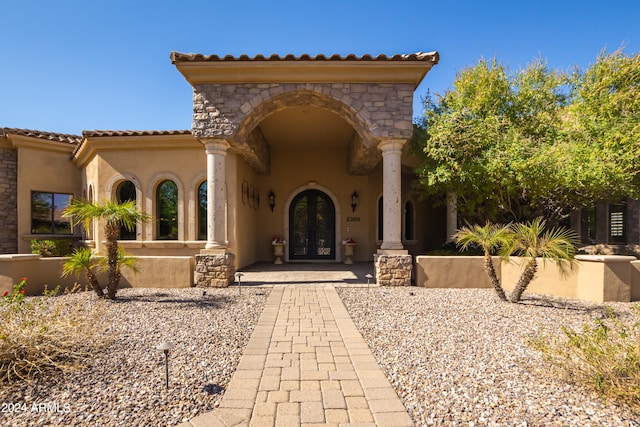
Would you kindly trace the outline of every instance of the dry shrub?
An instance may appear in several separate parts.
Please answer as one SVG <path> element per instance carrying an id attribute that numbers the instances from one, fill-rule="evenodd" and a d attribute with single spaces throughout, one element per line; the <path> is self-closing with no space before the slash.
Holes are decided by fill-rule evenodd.
<path id="1" fill-rule="evenodd" d="M 65 296 L 56 296 L 57 291 L 46 291 L 42 297 L 25 297 L 23 289 L 27 279 L 23 279 L 20 284 L 15 286 L 12 293 L 5 293 L 0 302 L 0 382 L 9 382 L 21 379 L 30 379 L 37 375 L 54 370 L 67 370 L 79 367 L 85 360 L 104 348 L 112 341 L 111 337 L 105 335 L 100 321 L 105 311 L 105 302 L 86 292 L 79 292 L 77 284 L 72 290 L 65 290 Z"/>
<path id="2" fill-rule="evenodd" d="M 594 319 L 594 325 L 585 325 L 578 331 L 566 326 L 562 328 L 564 334 L 560 336 L 542 335 L 530 341 L 531 346 L 542 353 L 546 360 L 561 371 L 565 379 L 591 387 L 604 397 L 627 405 L 636 412 L 640 412 L 640 305 L 632 306 L 633 319 L 629 322 L 622 323 L 609 306 L 603 318 Z"/>

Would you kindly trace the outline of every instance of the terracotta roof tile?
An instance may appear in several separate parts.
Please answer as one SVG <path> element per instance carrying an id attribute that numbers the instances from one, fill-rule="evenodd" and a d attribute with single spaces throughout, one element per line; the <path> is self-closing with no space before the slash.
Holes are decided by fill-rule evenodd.
<path id="1" fill-rule="evenodd" d="M 0 129 L 3 134 L 10 134 L 19 135 L 52 141 L 67 143 L 75 145 L 81 142 L 82 136 L 70 134 L 66 134 L 58 133 L 27 129 L 15 128 L 5 128 Z"/>
<path id="2" fill-rule="evenodd" d="M 170 55 L 172 63 L 183 62 L 200 62 L 204 61 L 209 62 L 238 61 L 425 61 L 437 63 L 440 55 L 436 52 L 421 52 L 410 54 L 397 54 L 390 56 L 383 54 L 375 56 L 368 54 L 363 55 L 359 57 L 354 54 L 350 54 L 343 56 L 336 54 L 328 56 L 321 54 L 313 56 L 308 54 L 304 54 L 297 56 L 290 54 L 282 56 L 275 54 L 269 56 L 259 55 L 252 57 L 246 55 L 242 55 L 235 57 L 231 55 L 219 56 L 214 54 L 208 55 L 189 53 L 181 53 L 173 51 Z"/>
<path id="3" fill-rule="evenodd" d="M 86 130 L 82 132 L 84 137 L 98 137 L 121 136 L 146 136 L 169 135 L 190 135 L 192 134 L 191 130 Z"/>

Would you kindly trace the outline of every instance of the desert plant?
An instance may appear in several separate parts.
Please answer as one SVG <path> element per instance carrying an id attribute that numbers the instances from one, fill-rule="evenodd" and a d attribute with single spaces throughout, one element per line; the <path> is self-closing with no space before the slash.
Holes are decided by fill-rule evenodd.
<path id="1" fill-rule="evenodd" d="M 79 248 L 74 251 L 69 260 L 64 263 L 63 268 L 63 276 L 68 276 L 75 273 L 77 277 L 83 270 L 90 286 L 96 293 L 101 298 L 105 296 L 104 292 L 99 283 L 96 273 L 96 268 L 98 268 L 100 263 L 99 259 L 93 255 L 92 251 L 88 248 Z"/>
<path id="2" fill-rule="evenodd" d="M 604 397 L 613 399 L 628 404 L 636 411 L 640 411 L 640 306 L 636 305 L 632 308 L 635 321 L 624 325 L 611 309 L 607 309 L 605 317 L 595 319 L 593 325 L 584 324 L 581 331 L 566 326 L 562 327 L 563 335 L 555 335 L 544 333 L 530 340 L 528 344 L 536 350 L 541 352 L 546 361 L 562 373 L 567 380 L 593 388 Z"/>
<path id="3" fill-rule="evenodd" d="M 528 222 L 513 224 L 511 238 L 504 243 L 503 254 L 507 257 L 511 255 L 521 256 L 526 259 L 523 271 L 516 285 L 509 298 L 511 302 L 518 302 L 522 295 L 535 276 L 538 266 L 536 258 L 540 257 L 544 260 L 554 260 L 563 274 L 574 267 L 577 237 L 574 231 L 564 228 L 555 228 L 545 229 L 545 222 L 541 217 Z"/>
<path id="4" fill-rule="evenodd" d="M 115 299 L 119 280 L 121 276 L 119 259 L 120 255 L 117 241 L 120 234 L 120 228 L 124 227 L 128 230 L 134 230 L 137 222 L 149 221 L 150 217 L 136 209 L 136 205 L 134 201 L 127 201 L 120 203 L 108 201 L 103 204 L 81 200 L 73 200 L 69 206 L 64 210 L 64 216 L 71 218 L 74 224 L 83 223 L 87 229 L 93 219 L 99 219 L 105 221 L 105 239 L 107 243 L 107 291 L 106 296 L 111 299 Z"/>
<path id="5" fill-rule="evenodd" d="M 79 366 L 83 360 L 108 345 L 112 337 L 103 334 L 103 328 L 97 327 L 95 320 L 103 315 L 104 307 L 99 301 L 88 297 L 87 293 L 55 298 L 56 291 L 45 291 L 44 296 L 38 297 L 25 297 L 23 290 L 27 278 L 23 278 L 20 284 L 15 286 L 12 292 L 0 299 L 0 382 L 28 379 L 51 370 L 67 370 Z"/>
<path id="6" fill-rule="evenodd" d="M 500 225 L 487 222 L 484 226 L 476 225 L 468 225 L 461 228 L 453 237 L 462 250 L 467 250 L 475 245 L 483 250 L 484 256 L 484 267 L 495 290 L 499 298 L 503 301 L 508 301 L 505 292 L 498 278 L 493 264 L 492 255 L 501 248 L 506 247 L 512 238 L 512 229 L 507 225 Z"/>
<path id="7" fill-rule="evenodd" d="M 69 239 L 43 239 L 45 240 L 35 239 L 30 241 L 30 249 L 32 254 L 38 254 L 43 257 L 62 257 L 69 256 L 72 251 L 72 241 Z"/>
<path id="8" fill-rule="evenodd" d="M 70 258 L 63 266 L 63 276 L 67 276 L 73 274 L 77 276 L 84 271 L 86 277 L 89 284 L 100 298 L 107 296 L 99 282 L 97 275 L 97 271 L 103 271 L 108 270 L 109 266 L 107 261 L 102 257 L 96 257 L 89 248 L 80 248 L 75 250 Z M 118 249 L 117 266 L 118 264 L 116 282 L 118 284 L 121 277 L 121 268 L 124 266 L 134 271 L 138 271 L 135 265 L 136 258 L 127 254 L 120 248 Z"/>

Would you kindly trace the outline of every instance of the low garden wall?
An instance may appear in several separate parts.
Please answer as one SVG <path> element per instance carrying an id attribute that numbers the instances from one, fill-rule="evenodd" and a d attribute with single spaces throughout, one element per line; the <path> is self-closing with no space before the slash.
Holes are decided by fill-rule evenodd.
<path id="1" fill-rule="evenodd" d="M 640 301 L 640 263 L 635 257 L 608 255 L 576 255 L 577 264 L 569 274 L 561 274 L 554 261 L 544 261 L 538 258 L 538 273 L 527 289 L 528 292 L 580 299 L 599 303 L 613 301 Z M 416 286 L 447 288 L 482 288 L 491 287 L 483 263 L 483 257 L 446 256 L 417 256 L 416 261 Z M 514 257 L 508 262 L 500 262 L 499 258 L 494 257 L 494 263 L 498 277 L 506 290 L 512 290 L 520 276 L 522 259 Z"/>
<path id="2" fill-rule="evenodd" d="M 11 255 L 0 255 L 0 295 L 7 291 L 11 291 L 13 285 L 19 283 L 22 278 L 28 278 L 26 289 L 28 295 L 40 295 L 45 287 L 52 289 L 59 285 L 61 288 L 73 286 L 75 282 L 83 286 L 87 284 L 84 274 L 79 277 L 74 276 L 62 277 L 62 267 L 67 258 L 59 257 L 43 258 L 38 255 L 24 254 L 15 254 Z M 125 268 L 122 271 L 119 288 L 176 288 L 189 287 L 193 285 L 194 257 L 185 256 L 165 257 L 141 256 L 136 258 L 137 273 Z M 102 285 L 106 285 L 106 278 L 104 274 L 99 274 L 99 280 Z"/>

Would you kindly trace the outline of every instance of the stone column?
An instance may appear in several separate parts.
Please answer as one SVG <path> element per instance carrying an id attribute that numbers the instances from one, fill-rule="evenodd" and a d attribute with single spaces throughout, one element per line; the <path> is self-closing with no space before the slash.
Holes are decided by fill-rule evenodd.
<path id="1" fill-rule="evenodd" d="M 378 146 L 382 152 L 383 160 L 383 242 L 381 246 L 381 250 L 404 250 L 401 240 L 402 202 L 401 201 L 401 163 L 402 147 L 406 141 L 400 140 L 384 140 Z"/>
<path id="2" fill-rule="evenodd" d="M 451 191 L 447 193 L 446 208 L 446 238 L 445 242 L 448 243 L 453 242 L 453 236 L 457 230 L 457 197 L 455 193 Z"/>
<path id="3" fill-rule="evenodd" d="M 402 148 L 407 140 L 389 139 L 381 142 L 378 146 L 382 152 L 383 160 L 383 242 L 380 249 L 374 257 L 376 272 L 376 280 L 379 285 L 404 286 L 410 285 L 412 265 L 412 258 L 404 248 L 401 239 L 402 213 L 401 180 L 401 164 Z"/>
<path id="4" fill-rule="evenodd" d="M 230 146 L 226 140 L 222 139 L 202 139 L 206 149 L 207 161 L 207 238 L 206 249 L 227 248 L 226 235 L 226 178 L 225 174 L 226 152 Z"/>
<path id="5" fill-rule="evenodd" d="M 235 256 L 227 251 L 226 208 L 227 203 L 226 194 L 226 158 L 227 150 L 230 146 L 226 140 L 217 138 L 202 138 L 201 142 L 205 145 L 207 160 L 207 242 L 204 249 L 196 258 L 194 279 L 196 286 L 205 287 L 225 287 L 234 282 L 235 266 Z"/>

